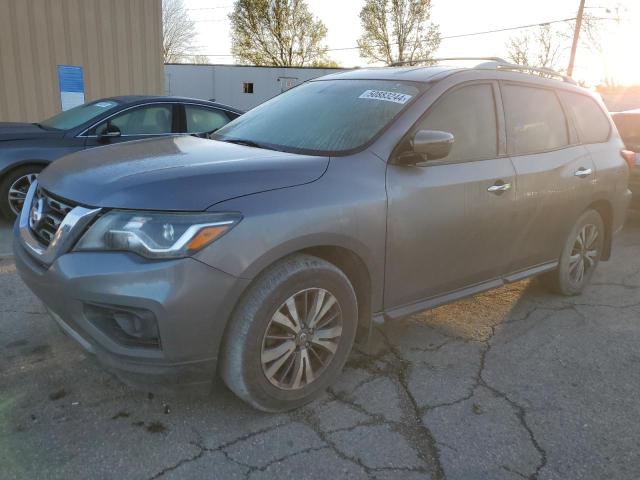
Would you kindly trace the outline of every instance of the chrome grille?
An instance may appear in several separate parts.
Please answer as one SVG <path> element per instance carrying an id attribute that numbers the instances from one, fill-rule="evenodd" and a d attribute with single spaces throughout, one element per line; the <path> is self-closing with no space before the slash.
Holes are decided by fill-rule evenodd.
<path id="1" fill-rule="evenodd" d="M 31 204 L 30 210 L 29 221 L 30 228 L 34 235 L 43 245 L 48 246 L 53 239 L 60 225 L 66 216 L 74 207 L 58 200 L 52 197 L 40 188 L 38 188 Z"/>

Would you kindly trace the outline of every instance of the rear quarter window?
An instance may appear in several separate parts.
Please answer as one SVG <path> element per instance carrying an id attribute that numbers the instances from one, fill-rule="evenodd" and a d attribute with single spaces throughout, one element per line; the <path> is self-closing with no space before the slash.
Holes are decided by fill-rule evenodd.
<path id="1" fill-rule="evenodd" d="M 611 126 L 607 116 L 596 102 L 588 96 L 577 93 L 562 91 L 560 94 L 571 115 L 576 126 L 581 143 L 600 143 L 605 142 L 609 139 Z"/>

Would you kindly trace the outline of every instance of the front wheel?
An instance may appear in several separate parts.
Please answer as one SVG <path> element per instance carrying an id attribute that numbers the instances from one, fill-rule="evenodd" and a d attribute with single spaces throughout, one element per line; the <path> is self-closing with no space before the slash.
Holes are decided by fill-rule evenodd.
<path id="1" fill-rule="evenodd" d="M 278 263 L 259 276 L 242 299 L 230 321 L 223 343 L 221 355 L 220 374 L 232 391 L 255 408 L 272 412 L 289 410 L 300 406 L 319 396 L 339 375 L 350 352 L 355 338 L 358 314 L 356 296 L 352 286 L 345 274 L 335 266 L 319 258 L 307 255 L 294 255 Z"/>
<path id="2" fill-rule="evenodd" d="M 36 165 L 27 165 L 16 169 L 8 173 L 0 182 L 0 211 L 7 220 L 12 221 L 19 215 L 25 201 L 28 190 L 31 185 L 37 178 L 43 167 Z"/>
<path id="3" fill-rule="evenodd" d="M 587 210 L 578 220 L 571 232 L 564 247 L 556 270 L 545 275 L 541 278 L 552 290 L 563 295 L 572 296 L 581 293 L 590 280 L 600 260 L 604 246 L 605 230 L 603 221 L 599 213 L 594 210 Z"/>

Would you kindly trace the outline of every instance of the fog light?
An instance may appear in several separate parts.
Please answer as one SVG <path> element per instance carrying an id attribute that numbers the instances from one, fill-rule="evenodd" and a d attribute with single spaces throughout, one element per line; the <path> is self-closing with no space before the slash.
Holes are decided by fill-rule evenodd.
<path id="1" fill-rule="evenodd" d="M 152 316 L 151 312 L 143 312 L 142 315 L 136 313 L 123 311 L 114 311 L 112 315 L 115 321 L 124 332 L 129 335 L 136 338 L 157 338 L 158 334 L 157 330 L 157 326 L 154 318 L 147 318 Z"/>
<path id="2" fill-rule="evenodd" d="M 115 341 L 125 346 L 136 347 L 160 348 L 160 340 L 157 321 L 153 312 L 145 309 L 98 304 L 85 304 L 84 310 L 86 318 L 96 327 Z"/>

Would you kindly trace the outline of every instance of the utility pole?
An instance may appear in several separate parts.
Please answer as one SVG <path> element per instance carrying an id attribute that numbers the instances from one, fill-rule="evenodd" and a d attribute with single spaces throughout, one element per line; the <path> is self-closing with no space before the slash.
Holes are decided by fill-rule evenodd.
<path id="1" fill-rule="evenodd" d="M 567 73 L 568 76 L 571 77 L 573 73 L 576 53 L 582 23 L 585 0 L 580 0 L 580 3 L 576 19 L 575 29 L 574 33 L 572 46 L 570 54 L 570 58 Z"/>

